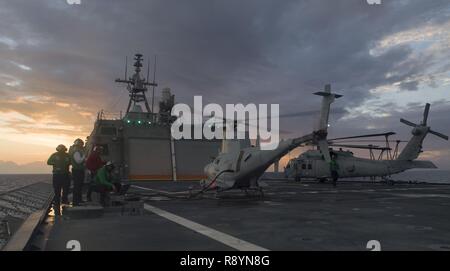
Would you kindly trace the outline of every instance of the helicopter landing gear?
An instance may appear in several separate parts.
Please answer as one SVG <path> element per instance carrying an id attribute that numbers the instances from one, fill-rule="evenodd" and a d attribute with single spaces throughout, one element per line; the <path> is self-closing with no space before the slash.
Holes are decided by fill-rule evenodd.
<path id="1" fill-rule="evenodd" d="M 385 181 L 387 185 L 391 186 L 395 185 L 395 181 L 392 179 L 386 177 L 382 177 L 384 181 Z"/>

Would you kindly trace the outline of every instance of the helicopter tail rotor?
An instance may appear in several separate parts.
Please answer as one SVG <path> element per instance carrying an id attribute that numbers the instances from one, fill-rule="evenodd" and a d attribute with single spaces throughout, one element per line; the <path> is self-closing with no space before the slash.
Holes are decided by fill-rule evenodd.
<path id="1" fill-rule="evenodd" d="M 401 122 L 409 126 L 413 127 L 412 134 L 413 136 L 400 154 L 397 159 L 400 160 L 404 160 L 411 161 L 417 159 L 419 155 L 422 151 L 422 145 L 423 141 L 428 133 L 430 133 L 443 139 L 448 141 L 448 136 L 438 132 L 431 130 L 427 123 L 430 107 L 430 103 L 426 103 L 423 115 L 423 119 L 420 124 L 416 124 L 404 119 L 400 119 Z"/>
<path id="2" fill-rule="evenodd" d="M 414 133 L 418 133 L 423 129 L 429 128 L 426 131 L 445 140 L 449 139 L 447 135 L 431 130 L 429 126 L 427 126 L 427 122 L 430 109 L 430 105 L 428 102 L 425 106 L 425 107 L 423 115 L 423 119 L 420 124 L 416 124 L 402 118 L 399 121 L 411 127 L 418 128 L 413 130 L 413 135 Z"/>

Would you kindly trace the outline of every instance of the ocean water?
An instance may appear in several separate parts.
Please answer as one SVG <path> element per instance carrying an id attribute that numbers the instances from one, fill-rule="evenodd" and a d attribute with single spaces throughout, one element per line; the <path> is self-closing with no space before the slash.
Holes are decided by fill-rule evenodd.
<path id="1" fill-rule="evenodd" d="M 51 183 L 51 179 L 52 179 L 51 175 L 47 174 L 15 174 L 13 175 L 0 175 L 0 193 L 6 192 L 25 186 L 35 183 L 40 182 L 46 182 Z"/>

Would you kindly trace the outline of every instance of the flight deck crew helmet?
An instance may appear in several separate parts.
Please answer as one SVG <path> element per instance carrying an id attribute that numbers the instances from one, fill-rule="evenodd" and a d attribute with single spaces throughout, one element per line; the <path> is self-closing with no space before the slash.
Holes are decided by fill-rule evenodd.
<path id="1" fill-rule="evenodd" d="M 61 144 L 57 146 L 56 151 L 61 152 L 66 152 L 67 150 L 67 148 L 63 145 Z"/>
<path id="2" fill-rule="evenodd" d="M 79 146 L 83 146 L 84 144 L 83 140 L 79 138 L 77 138 L 74 142 L 75 145 Z"/>
<path id="3" fill-rule="evenodd" d="M 113 162 L 112 161 L 108 161 L 105 166 L 107 170 L 112 171 L 115 167 Z"/>

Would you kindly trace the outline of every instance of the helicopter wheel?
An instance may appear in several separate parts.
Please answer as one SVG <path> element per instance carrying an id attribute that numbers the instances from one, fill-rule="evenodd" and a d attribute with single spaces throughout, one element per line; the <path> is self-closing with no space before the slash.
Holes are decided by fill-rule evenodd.
<path id="1" fill-rule="evenodd" d="M 215 190 L 214 194 L 214 198 L 217 199 L 219 199 L 219 190 Z"/>

